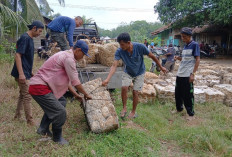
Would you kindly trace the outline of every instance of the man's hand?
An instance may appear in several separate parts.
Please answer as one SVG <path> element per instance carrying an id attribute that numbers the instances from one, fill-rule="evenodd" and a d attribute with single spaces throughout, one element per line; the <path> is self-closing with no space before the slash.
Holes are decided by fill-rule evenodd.
<path id="1" fill-rule="evenodd" d="M 34 75 L 34 73 L 31 73 L 31 77 L 35 76 Z"/>
<path id="2" fill-rule="evenodd" d="M 191 74 L 189 80 L 190 83 L 193 83 L 195 79 L 195 78 L 193 74 Z"/>
<path id="3" fill-rule="evenodd" d="M 26 78 L 24 74 L 20 74 L 19 77 L 19 83 L 24 83 L 22 84 L 26 83 Z"/>
<path id="4" fill-rule="evenodd" d="M 102 86 L 107 86 L 109 82 L 107 79 L 102 82 Z"/>
<path id="5" fill-rule="evenodd" d="M 165 75 L 168 71 L 165 67 L 164 67 L 162 66 L 160 69 L 162 70 Z"/>
<path id="6" fill-rule="evenodd" d="M 76 99 L 80 102 L 82 102 L 84 97 L 78 94 L 77 94 L 74 96 L 75 98 Z"/>
<path id="7" fill-rule="evenodd" d="M 84 99 L 87 100 L 93 99 L 92 98 L 90 95 L 86 94 L 85 96 L 84 94 Z"/>
<path id="8" fill-rule="evenodd" d="M 176 56 L 175 55 L 174 60 L 180 60 L 181 62 L 182 58 L 180 56 Z"/>

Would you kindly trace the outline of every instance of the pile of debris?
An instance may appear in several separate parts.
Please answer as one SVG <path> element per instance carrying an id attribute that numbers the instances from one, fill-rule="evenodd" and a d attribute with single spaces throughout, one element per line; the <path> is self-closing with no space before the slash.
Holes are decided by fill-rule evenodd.
<path id="1" fill-rule="evenodd" d="M 196 103 L 203 103 L 207 102 L 220 103 L 226 104 L 228 106 L 232 106 L 232 67 L 226 67 L 220 66 L 216 64 L 201 61 L 198 72 L 195 77 L 194 86 L 194 95 Z M 172 73 L 168 73 L 165 75 L 161 72 L 159 76 L 153 73 L 146 72 L 144 82 L 145 84 L 143 89 L 140 93 L 140 102 L 153 101 L 156 97 L 162 101 L 168 101 L 175 102 L 175 89 L 176 77 Z M 176 73 L 179 65 L 178 61 L 175 68 L 174 73 Z M 152 87 L 154 87 L 155 91 L 152 90 Z M 153 91 L 149 93 L 148 91 Z M 148 89 L 149 86 L 149 90 Z"/>
<path id="2" fill-rule="evenodd" d="M 118 117 L 115 108 L 111 99 L 110 94 L 106 89 L 107 88 L 102 86 L 102 80 L 100 78 L 84 83 L 83 86 L 87 93 L 90 93 L 90 97 L 91 95 L 93 99 L 85 101 L 85 103 L 83 103 L 83 108 L 90 128 L 92 132 L 96 133 L 100 133 L 107 132 L 117 129 L 119 126 Z"/>

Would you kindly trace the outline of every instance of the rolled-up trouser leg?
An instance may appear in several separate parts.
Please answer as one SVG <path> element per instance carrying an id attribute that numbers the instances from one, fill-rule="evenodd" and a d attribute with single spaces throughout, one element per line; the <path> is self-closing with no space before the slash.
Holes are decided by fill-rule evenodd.
<path id="1" fill-rule="evenodd" d="M 41 107 L 47 116 L 49 120 L 51 120 L 53 127 L 53 128 L 57 129 L 61 129 L 65 122 L 66 118 L 66 112 L 65 107 L 61 104 L 67 104 L 65 103 L 64 103 L 64 99 L 62 97 L 62 103 L 57 100 L 53 94 L 54 93 L 49 93 L 49 94 L 37 96 L 33 95 L 32 96 L 34 99 Z"/>

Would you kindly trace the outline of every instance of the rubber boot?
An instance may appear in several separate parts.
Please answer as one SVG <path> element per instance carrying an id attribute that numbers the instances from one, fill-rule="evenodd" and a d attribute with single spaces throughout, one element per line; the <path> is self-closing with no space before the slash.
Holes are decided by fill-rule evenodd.
<path id="1" fill-rule="evenodd" d="M 62 129 L 53 129 L 55 128 L 52 129 L 53 133 L 53 141 L 56 142 L 61 145 L 68 145 L 69 144 L 68 141 L 65 140 L 62 136 Z"/>
<path id="2" fill-rule="evenodd" d="M 40 126 L 37 130 L 37 133 L 40 135 L 44 135 L 42 136 L 48 135 L 46 136 L 52 137 L 52 134 L 49 129 L 49 126 L 51 122 L 51 119 L 50 121 L 46 114 L 45 113 L 41 121 Z"/>

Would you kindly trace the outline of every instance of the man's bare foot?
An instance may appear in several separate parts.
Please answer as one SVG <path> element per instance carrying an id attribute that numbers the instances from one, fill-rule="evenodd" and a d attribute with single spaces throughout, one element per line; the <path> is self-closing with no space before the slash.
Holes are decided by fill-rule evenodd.
<path id="1" fill-rule="evenodd" d="M 13 120 L 15 121 L 24 122 L 27 120 L 20 116 L 15 116 Z"/>
<path id="2" fill-rule="evenodd" d="M 131 112 L 128 117 L 128 119 L 130 119 L 138 117 L 139 116 L 135 113 Z"/>
<path id="3" fill-rule="evenodd" d="M 188 116 L 187 115 L 186 120 L 191 121 L 195 119 L 195 117 L 193 116 Z"/>
<path id="4" fill-rule="evenodd" d="M 37 125 L 34 120 L 31 120 L 27 122 L 28 126 L 37 126 Z"/>
<path id="5" fill-rule="evenodd" d="M 120 117 L 123 118 L 126 116 L 127 112 L 127 110 L 125 109 L 123 109 L 120 114 Z"/>

